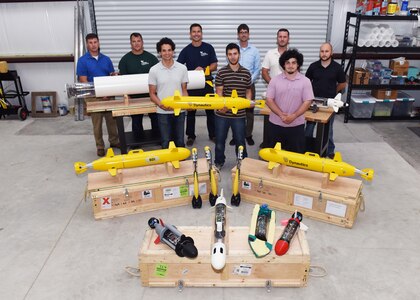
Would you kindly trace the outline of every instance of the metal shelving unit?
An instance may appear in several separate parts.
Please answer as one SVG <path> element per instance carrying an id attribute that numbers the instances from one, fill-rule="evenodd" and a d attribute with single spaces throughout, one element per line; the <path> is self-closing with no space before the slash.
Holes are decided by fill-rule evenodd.
<path id="1" fill-rule="evenodd" d="M 355 63 L 357 59 L 389 59 L 403 56 L 409 59 L 420 60 L 420 47 L 357 47 L 360 27 L 362 21 L 417 21 L 418 17 L 416 16 L 368 16 L 347 12 L 342 54 L 341 57 L 341 64 L 346 73 L 348 72 L 349 78 L 346 102 L 348 104 L 344 110 L 345 114 L 344 118 L 344 122 L 347 123 L 349 119 L 353 119 L 350 115 L 349 111 L 351 95 L 353 90 L 387 89 L 410 90 L 420 90 L 420 84 L 392 85 L 362 85 L 352 84 L 355 67 Z M 375 117 L 371 120 L 379 120 L 412 119 L 412 117 L 401 118 L 387 117 Z M 349 40 L 349 31 L 352 26 L 354 29 L 354 36 L 352 41 Z M 346 67 L 346 60 L 348 60 L 348 63 Z"/>

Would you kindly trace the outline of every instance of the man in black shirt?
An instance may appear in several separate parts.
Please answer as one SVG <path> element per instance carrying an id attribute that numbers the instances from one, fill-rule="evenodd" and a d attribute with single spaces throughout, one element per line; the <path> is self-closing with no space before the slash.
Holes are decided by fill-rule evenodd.
<path id="1" fill-rule="evenodd" d="M 336 94 L 343 91 L 346 86 L 346 76 L 340 64 L 331 59 L 333 50 L 331 43 L 323 43 L 321 46 L 319 55 L 320 59 L 310 65 L 305 75 L 311 80 L 314 94 L 315 97 L 334 98 Z M 330 121 L 329 141 L 328 145 L 327 154 L 328 157 L 333 158 L 335 147 L 333 139 L 333 128 L 334 114 L 333 114 Z M 307 122 L 305 132 L 305 136 L 312 137 L 315 124 L 314 122 Z"/>

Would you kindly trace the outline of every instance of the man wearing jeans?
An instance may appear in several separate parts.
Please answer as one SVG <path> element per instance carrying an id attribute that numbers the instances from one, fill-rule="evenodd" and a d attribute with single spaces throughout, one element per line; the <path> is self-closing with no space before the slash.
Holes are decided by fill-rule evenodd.
<path id="1" fill-rule="evenodd" d="M 251 99 L 251 88 L 252 82 L 250 72 L 239 64 L 240 52 L 239 45 L 231 43 L 226 46 L 226 54 L 229 64 L 226 66 L 220 69 L 216 76 L 215 82 L 217 94 L 222 97 L 230 97 L 235 89 L 239 97 Z M 231 110 L 225 108 L 220 110 L 215 111 L 216 148 L 215 151 L 215 165 L 219 170 L 223 167 L 225 160 L 225 144 L 229 128 L 231 127 L 232 129 L 235 145 L 236 154 L 240 145 L 244 146 L 243 157 L 247 156 L 245 141 L 245 130 L 246 126 L 245 113 L 245 109 L 238 110 L 237 114 L 233 114 Z"/>
<path id="2" fill-rule="evenodd" d="M 149 92 L 151 100 L 157 105 L 158 122 L 161 135 L 162 148 L 168 148 L 170 141 L 173 141 L 177 147 L 185 147 L 184 134 L 185 112 L 183 111 L 177 116 L 175 116 L 173 110 L 161 104 L 161 100 L 169 96 L 173 96 L 176 90 L 180 91 L 183 96 L 188 96 L 187 90 L 188 76 L 187 68 L 173 59 L 175 44 L 170 38 L 162 38 L 157 44 L 157 51 L 161 57 L 161 61 L 150 69 L 148 80 L 149 84 Z"/>
<path id="3" fill-rule="evenodd" d="M 210 72 L 217 70 L 217 59 L 215 51 L 212 45 L 207 43 L 203 42 L 202 25 L 195 23 L 190 26 L 190 38 L 192 42 L 183 49 L 180 53 L 177 60 L 180 64 L 185 64 L 188 70 L 204 70 L 209 67 Z M 195 131 L 195 121 L 196 110 L 191 110 L 187 112 L 187 123 L 186 128 L 187 142 L 187 146 L 192 146 L 196 138 Z M 205 110 L 207 117 L 207 127 L 209 139 L 215 142 L 214 123 L 214 110 Z M 188 92 L 190 96 L 203 96 L 214 93 L 213 87 L 206 83 L 204 89 L 190 90 Z"/>

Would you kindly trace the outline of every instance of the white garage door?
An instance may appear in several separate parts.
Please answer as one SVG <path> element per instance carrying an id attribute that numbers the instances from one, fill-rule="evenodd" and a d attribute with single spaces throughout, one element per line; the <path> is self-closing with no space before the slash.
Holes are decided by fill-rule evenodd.
<path id="1" fill-rule="evenodd" d="M 219 61 L 219 68 L 226 64 L 225 53 L 225 48 L 228 43 L 237 41 L 236 29 L 239 24 L 246 23 L 250 28 L 250 42 L 259 49 L 262 61 L 267 51 L 276 47 L 276 33 L 279 28 L 287 28 L 290 32 L 290 46 L 298 48 L 304 55 L 304 72 L 309 64 L 317 60 L 319 45 L 326 40 L 330 2 L 326 0 L 289 1 L 277 0 L 196 0 L 167 1 L 159 0 L 128 0 L 122 1 L 100 0 L 94 0 L 97 30 L 101 41 L 101 51 L 106 55 L 110 56 L 116 68 L 121 57 L 130 50 L 129 35 L 133 32 L 140 32 L 143 37 L 146 50 L 156 55 L 156 42 L 163 37 L 168 37 L 174 40 L 176 47 L 176 56 L 189 42 L 189 26 L 193 23 L 202 24 L 204 41 L 212 44 L 216 50 Z M 257 83 L 257 98 L 264 91 L 266 87 L 261 75 Z"/>

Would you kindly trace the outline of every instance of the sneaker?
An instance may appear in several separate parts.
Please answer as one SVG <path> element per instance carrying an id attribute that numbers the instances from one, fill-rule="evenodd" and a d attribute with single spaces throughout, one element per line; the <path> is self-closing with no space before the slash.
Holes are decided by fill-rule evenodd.
<path id="1" fill-rule="evenodd" d="M 249 143 L 247 144 L 251 146 L 255 144 L 254 139 L 253 141 L 252 136 L 248 137 L 246 137 L 246 142 Z"/>
<path id="2" fill-rule="evenodd" d="M 106 156 L 105 155 L 105 150 L 103 149 L 97 149 L 97 156 L 102 157 Z"/>
<path id="3" fill-rule="evenodd" d="M 235 146 L 235 142 L 234 139 L 231 139 L 231 141 L 229 143 L 230 146 Z"/>
<path id="4" fill-rule="evenodd" d="M 116 148 L 120 149 L 121 147 L 120 143 L 116 143 L 118 144 L 110 144 L 111 149 L 112 148 Z"/>
<path id="5" fill-rule="evenodd" d="M 220 163 L 215 163 L 215 166 L 216 170 L 220 172 L 222 169 L 224 164 L 222 163 L 218 164 Z"/>
<path id="6" fill-rule="evenodd" d="M 188 137 L 186 144 L 186 145 L 190 147 L 194 144 L 195 138 Z"/>

